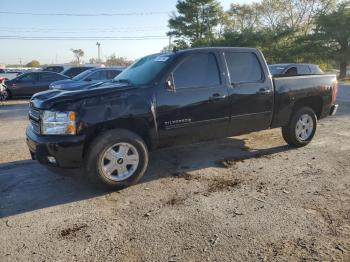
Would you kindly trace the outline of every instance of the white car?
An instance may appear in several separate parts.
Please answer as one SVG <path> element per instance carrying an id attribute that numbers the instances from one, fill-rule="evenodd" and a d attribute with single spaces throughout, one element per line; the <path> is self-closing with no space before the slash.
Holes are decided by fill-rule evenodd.
<path id="1" fill-rule="evenodd" d="M 7 100 L 8 96 L 8 92 L 7 94 L 6 89 L 5 85 L 4 85 L 0 83 L 0 101 L 4 101 Z"/>

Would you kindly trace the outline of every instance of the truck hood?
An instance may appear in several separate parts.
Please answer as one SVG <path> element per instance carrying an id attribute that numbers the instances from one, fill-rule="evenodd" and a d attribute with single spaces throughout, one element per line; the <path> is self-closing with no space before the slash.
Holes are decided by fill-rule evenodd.
<path id="1" fill-rule="evenodd" d="M 102 87 L 99 85 L 93 86 L 92 88 L 75 90 L 68 91 L 66 90 L 50 90 L 42 92 L 36 94 L 32 97 L 30 102 L 33 107 L 46 110 L 49 109 L 58 104 L 69 102 L 73 102 L 84 99 L 98 96 L 102 96 L 111 94 L 115 94 L 117 92 L 124 92 L 129 89 L 134 87 L 127 84 L 122 83 L 118 84 L 114 83 L 112 84 L 106 85 Z"/>
<path id="2" fill-rule="evenodd" d="M 67 79 L 68 80 L 63 80 L 55 82 L 50 85 L 50 90 L 61 90 L 72 91 L 81 89 L 90 86 L 94 85 L 98 83 L 103 83 L 103 81 L 97 82 L 78 81 Z M 106 82 L 105 80 L 104 82 Z"/>

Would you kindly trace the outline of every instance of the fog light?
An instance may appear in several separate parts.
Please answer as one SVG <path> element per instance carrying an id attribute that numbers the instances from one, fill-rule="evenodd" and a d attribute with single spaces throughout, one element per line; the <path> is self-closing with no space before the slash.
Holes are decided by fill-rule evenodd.
<path id="1" fill-rule="evenodd" d="M 46 158 L 48 159 L 49 163 L 54 164 L 56 165 L 57 163 L 56 159 L 53 157 L 50 156 Z"/>

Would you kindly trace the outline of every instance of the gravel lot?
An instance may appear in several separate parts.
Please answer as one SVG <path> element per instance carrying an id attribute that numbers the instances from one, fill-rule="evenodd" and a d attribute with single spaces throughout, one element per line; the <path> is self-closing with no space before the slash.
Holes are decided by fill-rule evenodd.
<path id="1" fill-rule="evenodd" d="M 84 175 L 76 171 L 62 173 L 50 170 L 29 159 L 24 134 L 27 123 L 27 100 L 6 102 L 0 109 L 0 261 L 186 261 L 350 261 L 350 86 L 342 85 L 340 89 L 339 102 L 341 106 L 338 116 L 320 121 L 315 141 L 307 147 L 300 149 L 292 149 L 285 145 L 278 129 L 222 140 L 155 152 L 151 154 L 151 165 L 143 181 L 138 185 L 116 192 L 99 191 L 85 181 Z"/>

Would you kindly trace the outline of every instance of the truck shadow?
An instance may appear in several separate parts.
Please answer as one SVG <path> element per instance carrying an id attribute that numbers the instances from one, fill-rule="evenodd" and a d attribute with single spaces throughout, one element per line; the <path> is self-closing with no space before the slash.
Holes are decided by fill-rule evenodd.
<path id="1" fill-rule="evenodd" d="M 148 170 L 141 182 L 147 182 L 164 177 L 175 176 L 182 172 L 188 172 L 212 167 L 225 168 L 227 162 L 233 162 L 256 158 L 267 157 L 271 155 L 291 150 L 294 149 L 286 145 L 284 145 L 270 148 L 260 149 L 247 148 L 244 140 L 233 138 L 227 138 L 215 141 L 202 143 L 187 146 L 181 146 L 157 151 L 152 153 L 150 157 L 150 165 Z"/>
<path id="2" fill-rule="evenodd" d="M 35 161 L 28 160 L 11 163 L 0 164 L 0 218 L 3 218 L 36 210 L 90 199 L 110 193 L 96 188 L 88 182 L 84 175 L 78 170 L 64 171 L 60 171 L 56 169 L 49 169 L 39 164 Z M 225 159 L 236 158 L 245 159 L 258 156 L 265 156 L 289 150 L 291 149 L 287 146 L 279 146 L 271 148 L 256 150 L 252 152 L 245 147 L 245 141 L 237 139 L 228 138 L 216 141 L 162 150 L 151 153 L 149 169 L 140 183 L 145 183 L 160 179 L 165 177 L 174 176 L 176 172 L 198 170 L 210 167 L 217 166 L 217 161 Z"/>

